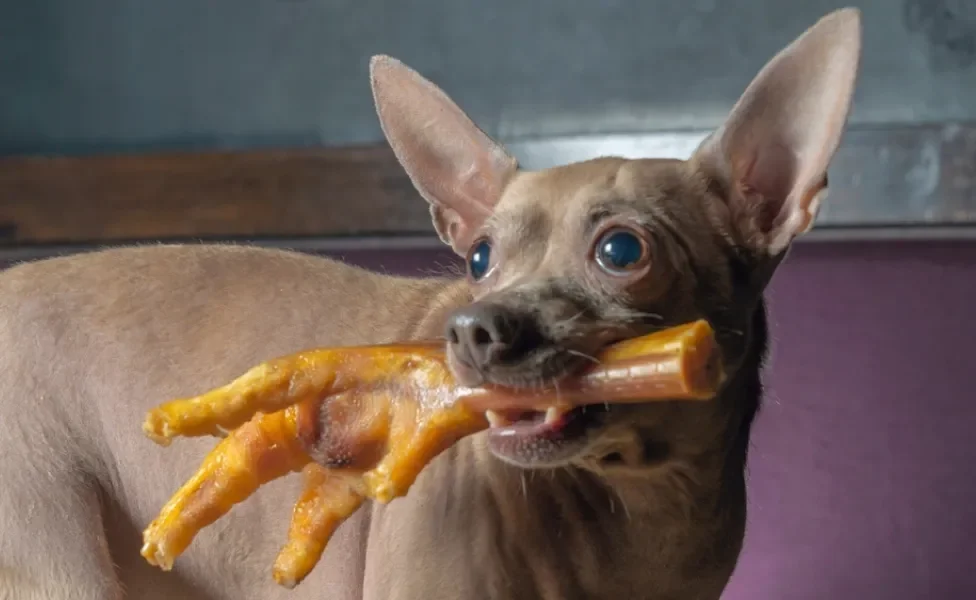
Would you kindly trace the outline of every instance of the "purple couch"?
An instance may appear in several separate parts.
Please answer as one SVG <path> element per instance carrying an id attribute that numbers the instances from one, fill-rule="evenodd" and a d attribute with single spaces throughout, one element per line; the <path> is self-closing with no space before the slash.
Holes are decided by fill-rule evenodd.
<path id="1" fill-rule="evenodd" d="M 976 563 L 968 545 L 976 542 L 976 442 L 966 442 L 976 430 L 976 397 L 967 378 L 976 375 L 976 351 L 968 345 L 976 336 L 976 244 L 876 244 L 854 245 L 798 245 L 775 278 L 769 295 L 773 343 L 765 405 L 755 428 L 750 465 L 750 521 L 743 558 L 725 597 L 729 600 L 971 600 L 976 598 Z M 449 254 L 417 251 L 392 257 L 364 252 L 345 256 L 348 261 L 393 272 L 412 273 L 452 262 Z"/>

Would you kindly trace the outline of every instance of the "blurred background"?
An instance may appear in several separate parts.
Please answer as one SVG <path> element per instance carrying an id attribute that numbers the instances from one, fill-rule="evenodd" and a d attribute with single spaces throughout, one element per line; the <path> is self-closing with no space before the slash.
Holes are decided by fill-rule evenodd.
<path id="1" fill-rule="evenodd" d="M 233 240 L 323 253 L 389 272 L 429 272 L 455 260 L 434 238 L 427 210 L 383 142 L 368 86 L 368 58 L 377 52 L 396 56 L 444 88 L 485 130 L 507 144 L 526 168 L 539 168 L 604 154 L 686 157 L 709 129 L 717 125 L 762 64 L 819 18 L 844 4 L 828 0 L 419 0 L 409 3 L 373 0 L 33 0 L 0 2 L 0 265 L 127 242 Z M 769 292 L 775 345 L 769 366 L 767 403 L 758 423 L 750 467 L 750 526 L 742 561 L 726 596 L 731 600 L 976 599 L 976 578 L 969 543 L 976 526 L 976 445 L 968 440 L 976 422 L 970 341 L 976 337 L 976 162 L 976 3 L 972 0 L 861 0 L 865 39 L 861 77 L 849 132 L 830 172 L 832 193 L 813 232 L 797 244 Z"/>

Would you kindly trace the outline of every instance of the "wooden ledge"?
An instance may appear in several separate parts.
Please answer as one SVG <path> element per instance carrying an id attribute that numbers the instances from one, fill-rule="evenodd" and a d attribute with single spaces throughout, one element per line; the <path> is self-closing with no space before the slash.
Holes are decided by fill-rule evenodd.
<path id="1" fill-rule="evenodd" d="M 433 236 L 428 209 L 385 144 L 360 147 L 77 157 L 0 157 L 0 247 L 100 245 L 131 241 L 166 240 L 311 240 L 312 246 L 329 239 L 402 239 Z M 831 170 L 831 193 L 809 239 L 900 239 L 971 237 L 976 221 L 976 124 L 939 124 L 890 127 L 854 128 L 847 133 Z M 542 168 L 601 155 L 687 157 L 704 136 L 701 132 L 588 136 L 524 141 L 507 144 L 526 168 Z"/>

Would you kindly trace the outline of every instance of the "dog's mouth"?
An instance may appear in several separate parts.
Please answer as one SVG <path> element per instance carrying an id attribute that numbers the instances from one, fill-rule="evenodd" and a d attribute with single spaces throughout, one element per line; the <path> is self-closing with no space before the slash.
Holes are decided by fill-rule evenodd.
<path id="1" fill-rule="evenodd" d="M 596 404 L 566 409 L 551 407 L 546 412 L 513 410 L 507 411 L 486 410 L 486 416 L 490 424 L 492 433 L 500 437 L 525 436 L 554 439 L 560 437 L 573 437 L 595 422 L 598 415 L 604 414 L 610 410 L 609 404 Z"/>
<path id="2" fill-rule="evenodd" d="M 586 449 L 591 433 L 603 423 L 605 415 L 613 409 L 611 404 L 594 399 L 592 404 L 570 408 L 551 407 L 544 411 L 509 410 L 485 412 L 490 425 L 487 435 L 489 448 L 496 457 L 522 467 L 553 467 L 568 463 Z M 579 374 L 593 363 L 588 354 L 563 351 L 550 351 L 529 371 L 494 373 L 487 378 L 491 384 L 517 388 L 554 387 L 558 390 L 559 384 Z"/>
<path id="3" fill-rule="evenodd" d="M 566 410 L 553 407 L 544 412 L 532 411 L 487 411 L 486 416 L 491 426 L 488 432 L 488 445 L 493 454 L 506 461 L 521 466 L 556 466 L 567 462 L 584 450 L 590 430 L 600 425 L 602 416 L 611 410 L 610 404 L 594 404 Z"/>
<path id="4" fill-rule="evenodd" d="M 564 466 L 584 453 L 594 433 L 605 422 L 607 414 L 612 411 L 612 405 L 595 397 L 590 404 L 569 409 L 552 407 L 543 412 L 521 410 L 485 411 L 490 427 L 486 434 L 489 448 L 497 458 L 524 468 Z M 555 388 L 557 395 L 561 385 L 582 373 L 597 360 L 594 356 L 600 349 L 628 337 L 625 332 L 604 329 L 599 337 L 592 338 L 588 348 L 571 348 L 567 345 L 554 343 L 540 347 L 514 364 L 497 364 L 483 371 L 474 369 L 465 363 L 455 364 L 467 377 L 469 385 L 486 385 L 520 389 Z"/>

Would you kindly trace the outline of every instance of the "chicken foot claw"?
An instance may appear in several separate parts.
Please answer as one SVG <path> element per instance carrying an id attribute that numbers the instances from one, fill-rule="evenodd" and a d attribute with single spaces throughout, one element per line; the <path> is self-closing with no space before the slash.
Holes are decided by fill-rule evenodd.
<path id="1" fill-rule="evenodd" d="M 273 577 L 277 583 L 289 589 L 294 588 L 310 573 L 320 559 L 328 542 L 336 529 L 362 505 L 365 499 L 358 491 L 358 476 L 337 470 L 329 470 L 316 464 L 310 464 L 304 468 L 305 484 L 303 493 L 295 504 L 287 542 L 278 555 L 273 567 Z"/>
<path id="2" fill-rule="evenodd" d="M 264 415 L 259 414 L 221 440 L 207 456 L 195 474 L 174 495 L 144 532 L 141 554 L 149 563 L 168 571 L 172 568 L 174 560 L 188 547 L 197 533 L 230 511 L 232 507 L 250 497 L 261 485 L 300 469 L 311 461 L 301 446 L 298 431 L 296 409 Z"/>

